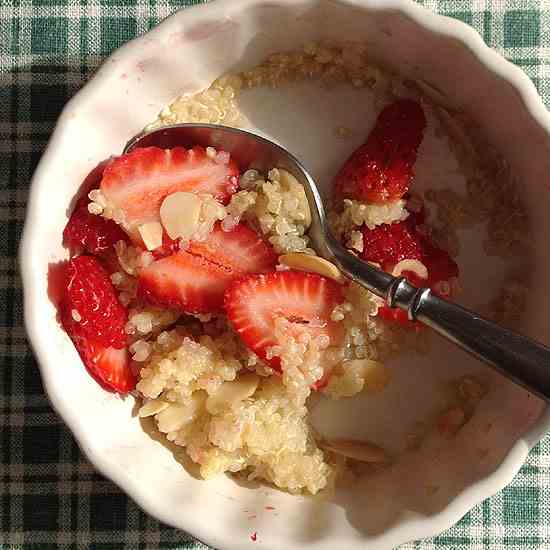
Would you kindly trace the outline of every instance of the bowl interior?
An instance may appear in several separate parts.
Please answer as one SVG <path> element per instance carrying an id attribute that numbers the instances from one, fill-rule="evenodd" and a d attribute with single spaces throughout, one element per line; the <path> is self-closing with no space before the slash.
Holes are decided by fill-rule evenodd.
<path id="1" fill-rule="evenodd" d="M 102 160 L 121 151 L 126 141 L 154 119 L 160 109 L 177 95 L 199 91 L 223 73 L 255 65 L 270 52 L 296 48 L 313 39 L 356 40 L 365 42 L 374 61 L 433 87 L 442 103 L 470 114 L 490 143 L 505 157 L 521 188 L 530 218 L 533 241 L 533 302 L 528 304 L 522 331 L 550 343 L 550 329 L 543 318 L 550 309 L 550 293 L 543 292 L 550 273 L 543 241 L 550 228 L 550 218 L 545 215 L 549 200 L 544 175 L 550 172 L 549 136 L 536 122 L 516 88 L 486 66 L 497 62 L 460 25 L 426 14 L 417 8 L 381 9 L 378 2 L 363 2 L 361 6 L 336 2 L 219 2 L 177 14 L 151 33 L 116 52 L 80 94 L 66 108 L 35 177 L 23 249 L 27 323 L 49 395 L 91 460 L 151 513 L 222 548 L 244 548 L 255 545 L 248 537 L 255 530 L 266 548 L 332 547 L 336 541 L 350 548 L 363 548 L 367 538 L 371 548 L 385 548 L 447 528 L 473 505 L 502 487 L 520 467 L 531 442 L 523 436 L 536 422 L 544 408 L 541 402 L 444 342 L 435 339 L 427 356 L 411 354 L 394 361 L 394 384 L 380 396 L 334 402 L 319 400 L 313 414 L 316 426 L 330 434 L 364 436 L 397 451 L 414 425 L 445 405 L 447 383 L 464 374 L 477 374 L 489 380 L 491 390 L 465 428 L 451 441 L 435 438 L 420 452 L 407 454 L 391 469 L 325 498 L 294 497 L 263 486 L 245 487 L 224 476 L 207 482 L 194 478 L 192 467 L 174 460 L 173 450 L 156 439 L 149 425 L 136 419 L 132 398 L 122 400 L 102 391 L 88 376 L 68 338 L 59 327 L 48 289 L 48 276 L 67 256 L 60 239 L 74 195 L 85 175 Z M 377 115 L 374 98 L 366 91 L 343 86 L 326 89 L 306 84 L 274 90 L 257 89 L 242 95 L 241 108 L 253 128 L 281 143 L 302 159 L 325 190 L 342 159 L 362 140 Z M 516 261 L 487 258 L 481 246 L 480 227 L 461 232 L 465 298 L 468 305 L 479 305 L 498 288 Z M 417 173 L 417 186 L 453 186 L 460 190 L 464 183 L 444 142 L 432 128 L 427 135 Z M 352 136 L 344 140 L 334 137 L 337 126 L 349 127 Z M 467 37 L 475 52 L 448 33 Z M 50 192 L 55 185 L 55 202 Z"/>

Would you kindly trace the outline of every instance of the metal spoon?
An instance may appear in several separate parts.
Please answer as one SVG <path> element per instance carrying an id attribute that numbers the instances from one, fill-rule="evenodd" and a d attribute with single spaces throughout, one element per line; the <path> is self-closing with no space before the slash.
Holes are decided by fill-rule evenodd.
<path id="1" fill-rule="evenodd" d="M 243 170 L 253 168 L 263 172 L 275 167 L 288 170 L 304 187 L 310 206 L 312 222 L 308 234 L 315 249 L 319 255 L 332 262 L 348 277 L 385 300 L 390 307 L 398 307 L 406 311 L 410 320 L 418 320 L 515 381 L 550 402 L 550 348 L 502 327 L 481 317 L 477 314 L 436 296 L 427 288 L 415 288 L 402 277 L 395 277 L 360 260 L 346 250 L 335 238 L 329 229 L 323 204 L 315 182 L 297 158 L 280 146 L 264 138 L 243 130 L 223 126 L 203 124 L 178 124 L 139 134 L 129 141 L 123 152 L 128 152 L 137 147 L 156 146 L 166 148 L 177 146 L 191 147 L 195 145 L 210 146 L 229 152 Z"/>

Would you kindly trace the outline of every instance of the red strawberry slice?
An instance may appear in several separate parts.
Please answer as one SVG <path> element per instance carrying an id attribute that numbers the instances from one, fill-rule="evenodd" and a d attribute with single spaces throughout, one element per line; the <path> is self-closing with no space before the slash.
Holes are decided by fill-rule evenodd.
<path id="1" fill-rule="evenodd" d="M 182 310 L 189 313 L 198 313 L 219 312 L 223 310 L 223 298 L 225 290 L 235 275 L 231 270 L 209 261 L 202 257 L 191 254 L 183 249 L 176 253 L 156 261 L 141 270 L 138 281 L 138 293 L 143 300 L 154 305 Z"/>
<path id="2" fill-rule="evenodd" d="M 110 206 L 120 210 L 124 216 L 124 226 L 135 241 L 140 241 L 137 229 L 140 224 L 159 220 L 160 207 L 165 197 L 177 191 L 211 194 L 221 202 L 227 202 L 231 194 L 235 192 L 238 186 L 238 168 L 232 160 L 227 163 L 220 162 L 208 156 L 205 149 L 197 146 L 189 150 L 181 147 L 166 150 L 155 147 L 139 148 L 112 161 L 105 170 L 100 188 Z"/>
<path id="3" fill-rule="evenodd" d="M 307 333 L 312 336 L 327 335 L 333 344 L 340 337 L 339 325 L 330 320 L 331 313 L 336 305 L 343 301 L 340 284 L 316 274 L 299 271 L 289 270 L 264 274 L 246 275 L 232 283 L 225 295 L 225 307 L 229 321 L 246 345 L 273 368 L 280 370 L 281 366 L 279 357 L 268 358 L 267 349 L 279 343 L 274 336 L 275 322 L 278 318 L 285 317 L 290 323 L 289 328 L 292 336 L 299 338 L 301 334 Z"/>
<path id="4" fill-rule="evenodd" d="M 64 245 L 70 249 L 72 253 L 82 250 L 91 254 L 102 254 L 113 248 L 114 244 L 120 240 L 127 241 L 128 239 L 126 234 L 114 221 L 106 219 L 101 216 L 92 214 L 88 210 L 88 205 L 90 201 L 87 197 L 83 197 L 78 201 L 74 210 L 63 232 L 63 239 Z"/>
<path id="5" fill-rule="evenodd" d="M 170 255 L 170 251 L 179 248 L 178 242 L 166 238 L 162 247 L 153 253 L 158 260 L 149 266 L 141 270 L 139 277 L 139 292 L 142 299 L 156 305 L 175 308 L 191 313 L 221 312 L 223 308 L 223 295 L 230 282 L 242 274 L 273 271 L 277 262 L 277 257 L 271 246 L 267 243 L 253 230 L 241 222 L 230 231 L 224 231 L 218 223 L 204 241 L 191 241 L 189 248 Z"/>
<path id="6" fill-rule="evenodd" d="M 388 224 L 383 224 L 376 226 L 373 230 L 363 225 L 363 250 L 360 255 L 362 259 L 373 262 L 379 263 L 385 270 L 389 271 L 400 261 L 406 259 L 414 259 L 422 261 L 423 255 L 423 249 L 422 242 L 413 225 L 407 221 Z"/>
<path id="7" fill-rule="evenodd" d="M 66 267 L 65 280 L 67 285 L 65 294 L 60 305 L 60 315 L 63 326 L 73 342 L 85 366 L 92 375 L 105 389 L 125 394 L 136 386 L 136 379 L 131 370 L 124 331 L 127 315 L 123 307 L 119 304 L 108 276 L 97 259 L 89 256 L 80 256 L 70 260 Z"/>
<path id="8" fill-rule="evenodd" d="M 131 369 L 127 348 L 118 349 L 111 347 L 106 347 L 98 341 L 89 339 L 81 333 L 77 323 L 71 318 L 64 317 L 63 326 L 71 338 L 86 368 L 98 383 L 108 390 L 123 394 L 127 393 L 136 387 L 136 378 Z"/>
<path id="9" fill-rule="evenodd" d="M 125 309 L 120 303 L 108 274 L 96 257 L 83 255 L 71 259 L 67 264 L 66 273 L 67 288 L 63 300 L 64 307 L 78 318 L 78 325 L 81 333 L 89 339 L 93 339 L 107 347 L 112 346 L 118 349 L 125 347 L 126 343 L 126 335 L 124 329 L 127 319 L 127 313 Z"/>
<path id="10" fill-rule="evenodd" d="M 270 244 L 266 243 L 256 232 L 243 223 L 238 224 L 230 231 L 224 231 L 218 222 L 204 241 L 191 241 L 188 251 L 193 254 L 198 255 L 210 261 L 226 267 L 237 273 L 260 273 L 274 270 L 277 263 L 277 256 Z"/>
<path id="11" fill-rule="evenodd" d="M 335 178 L 335 188 L 342 196 L 372 203 L 383 203 L 400 199 L 408 190 L 414 178 L 414 165 L 416 161 L 418 149 L 422 141 L 426 123 L 426 119 L 422 108 L 418 102 L 408 99 L 401 99 L 387 106 L 380 114 L 375 125 L 366 142 L 351 155 Z"/>

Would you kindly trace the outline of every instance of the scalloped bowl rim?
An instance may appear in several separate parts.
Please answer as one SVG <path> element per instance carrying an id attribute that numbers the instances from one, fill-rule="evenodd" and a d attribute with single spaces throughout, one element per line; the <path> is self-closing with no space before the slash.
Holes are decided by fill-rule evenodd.
<path id="1" fill-rule="evenodd" d="M 189 22 L 224 12 L 237 12 L 246 7 L 264 4 L 266 0 L 217 0 L 211 3 L 179 10 L 164 20 L 155 28 L 125 44 L 110 55 L 93 77 L 65 106 L 32 179 L 24 227 L 19 252 L 19 260 L 23 283 L 25 327 L 39 367 L 47 396 L 53 408 L 69 427 L 81 449 L 96 469 L 122 489 L 146 512 L 168 525 L 181 528 L 159 503 L 147 497 L 141 489 L 139 484 L 120 479 L 103 457 L 93 451 L 88 443 L 91 436 L 84 430 L 78 414 L 64 406 L 60 397 L 62 390 L 48 365 L 47 341 L 41 333 L 34 306 L 38 293 L 33 274 L 32 246 L 39 228 L 29 223 L 39 206 L 36 196 L 38 187 L 45 184 L 49 161 L 65 129 L 69 107 L 84 104 L 95 88 L 117 68 L 114 63 L 107 63 L 116 56 L 119 61 L 130 57 L 136 44 L 147 36 L 167 34 L 178 18 L 186 18 Z M 550 115 L 532 82 L 523 71 L 486 45 L 478 32 L 465 23 L 430 11 L 410 0 L 371 0 L 368 7 L 371 11 L 392 9 L 402 13 L 429 31 L 460 42 L 469 49 L 486 68 L 510 84 L 518 93 L 526 110 L 535 121 L 550 135 Z M 435 535 L 452 526 L 473 507 L 504 488 L 520 470 L 531 448 L 537 444 L 550 429 L 550 412 L 547 408 L 534 426 L 516 442 L 500 465 L 493 473 L 473 484 L 461 493 L 441 512 L 427 517 L 409 519 L 397 529 L 402 532 L 398 544 Z M 217 548 L 236 550 L 249 545 L 241 540 L 233 540 L 211 532 L 207 524 L 188 523 L 193 536 Z M 331 0 L 352 7 L 362 7 L 361 0 Z M 278 5 L 292 4 L 292 0 L 275 0 Z"/>

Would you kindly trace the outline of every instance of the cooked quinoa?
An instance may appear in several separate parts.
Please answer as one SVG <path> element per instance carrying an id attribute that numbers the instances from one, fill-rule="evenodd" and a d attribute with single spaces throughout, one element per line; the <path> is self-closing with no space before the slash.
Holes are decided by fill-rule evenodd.
<path id="1" fill-rule="evenodd" d="M 275 329 L 280 344 L 268 350 L 269 357 L 280 357 L 283 375 L 279 376 L 241 343 L 222 316 L 183 316 L 171 311 L 144 306 L 136 295 L 136 273 L 153 260 L 151 255 L 121 241 L 115 248 L 123 270 L 111 276 L 121 301 L 130 311 L 126 332 L 134 338 L 130 350 L 141 377 L 137 389 L 143 401 L 139 416 L 153 416 L 159 430 L 170 441 L 182 447 L 199 467 L 204 479 L 225 472 L 241 472 L 251 479 L 260 478 L 292 493 L 307 492 L 314 494 L 326 487 L 342 470 L 343 464 L 358 460 L 356 451 L 338 451 L 338 445 L 319 442 L 308 421 L 307 403 L 313 386 L 332 399 L 349 398 L 361 392 L 381 392 L 391 380 L 391 370 L 384 364 L 396 349 L 400 330 L 376 318 L 382 301 L 353 282 L 344 289 L 344 302 L 334 308 L 330 318 L 342 328 L 341 345 L 331 347 L 327 337 L 295 339 L 287 335 L 284 318 L 278 320 Z M 345 81 L 357 88 L 372 87 L 381 104 L 411 85 L 369 63 L 367 48 L 361 44 L 330 45 L 313 43 L 298 51 L 273 54 L 255 68 L 217 79 L 206 91 L 180 97 L 167 106 L 147 129 L 180 122 L 218 123 L 236 127 L 242 122 L 238 104 L 238 95 L 255 86 L 277 86 L 308 79 L 319 80 L 322 85 Z M 290 173 L 275 168 L 265 175 L 251 169 L 240 175 L 239 188 L 225 207 L 206 194 L 201 197 L 199 224 L 190 238 L 203 239 L 218 221 L 227 232 L 243 220 L 260 232 L 280 255 L 295 252 L 316 255 L 306 234 L 312 218 L 303 188 Z M 468 180 L 466 197 L 452 190 L 429 191 L 424 198 L 437 206 L 436 238 L 453 256 L 460 252 L 456 229 L 489 216 L 488 252 L 505 254 L 520 242 L 525 220 L 517 195 L 507 183 L 508 198 L 501 203 L 502 193 L 487 197 L 487 185 L 494 189 L 505 180 L 491 179 L 501 172 L 480 171 L 481 158 L 471 145 L 465 122 L 438 108 L 438 115 L 451 140 Z M 421 202 L 415 196 L 386 205 L 370 205 L 347 199 L 329 217 L 335 233 L 355 252 L 363 251 L 362 225 L 373 228 L 380 224 L 404 220 Z M 111 207 L 99 191 L 92 192 L 89 212 L 111 218 L 124 226 L 122 214 Z M 361 452 L 375 461 L 385 454 L 374 445 L 364 444 Z M 510 301 L 515 312 L 522 293 L 510 290 Z M 425 347 L 425 338 L 421 334 L 413 342 L 418 349 Z M 343 138 L 350 134 L 343 126 L 336 131 Z M 209 148 L 208 155 L 219 155 L 215 149 Z M 501 312 L 511 316 L 504 305 Z"/>
<path id="2" fill-rule="evenodd" d="M 334 309 L 332 319 L 341 324 L 343 337 L 340 347 L 330 346 L 326 336 L 298 341 L 287 335 L 283 317 L 275 323 L 279 344 L 268 351 L 269 356 L 281 358 L 283 376 L 279 378 L 257 357 L 245 348 L 222 319 L 198 316 L 203 326 L 198 330 L 188 330 L 185 324 L 166 332 L 180 317 L 176 312 L 140 305 L 135 295 L 137 269 L 149 263 L 148 255 L 121 241 L 115 248 L 125 272 L 116 272 L 111 278 L 124 300 L 131 304 L 126 332 L 135 338 L 130 348 L 133 359 L 140 368 L 140 381 L 136 389 L 144 399 L 140 415 L 154 417 L 160 430 L 170 441 L 185 448 L 190 457 L 200 465 L 201 475 L 206 478 L 224 472 L 245 472 L 249 478 L 259 477 L 292 492 L 304 491 L 315 493 L 326 486 L 336 473 L 317 443 L 308 422 L 306 403 L 313 386 L 330 373 L 330 383 L 320 386 L 320 391 L 331 398 L 350 397 L 363 390 L 381 390 L 389 380 L 389 371 L 379 360 L 391 353 L 392 332 L 375 318 L 381 300 L 353 282 L 345 290 L 346 301 Z M 254 171 L 245 172 L 241 178 L 244 189 L 236 193 L 225 207 L 219 205 L 216 216 L 229 230 L 243 219 L 255 227 L 270 241 L 277 253 L 298 252 L 317 254 L 308 245 L 307 230 L 311 217 L 303 189 L 291 175 L 282 170 L 271 170 L 265 177 Z M 254 391 L 244 399 L 213 405 L 217 395 L 236 392 L 229 387 L 250 376 L 257 376 L 258 384 Z"/>

